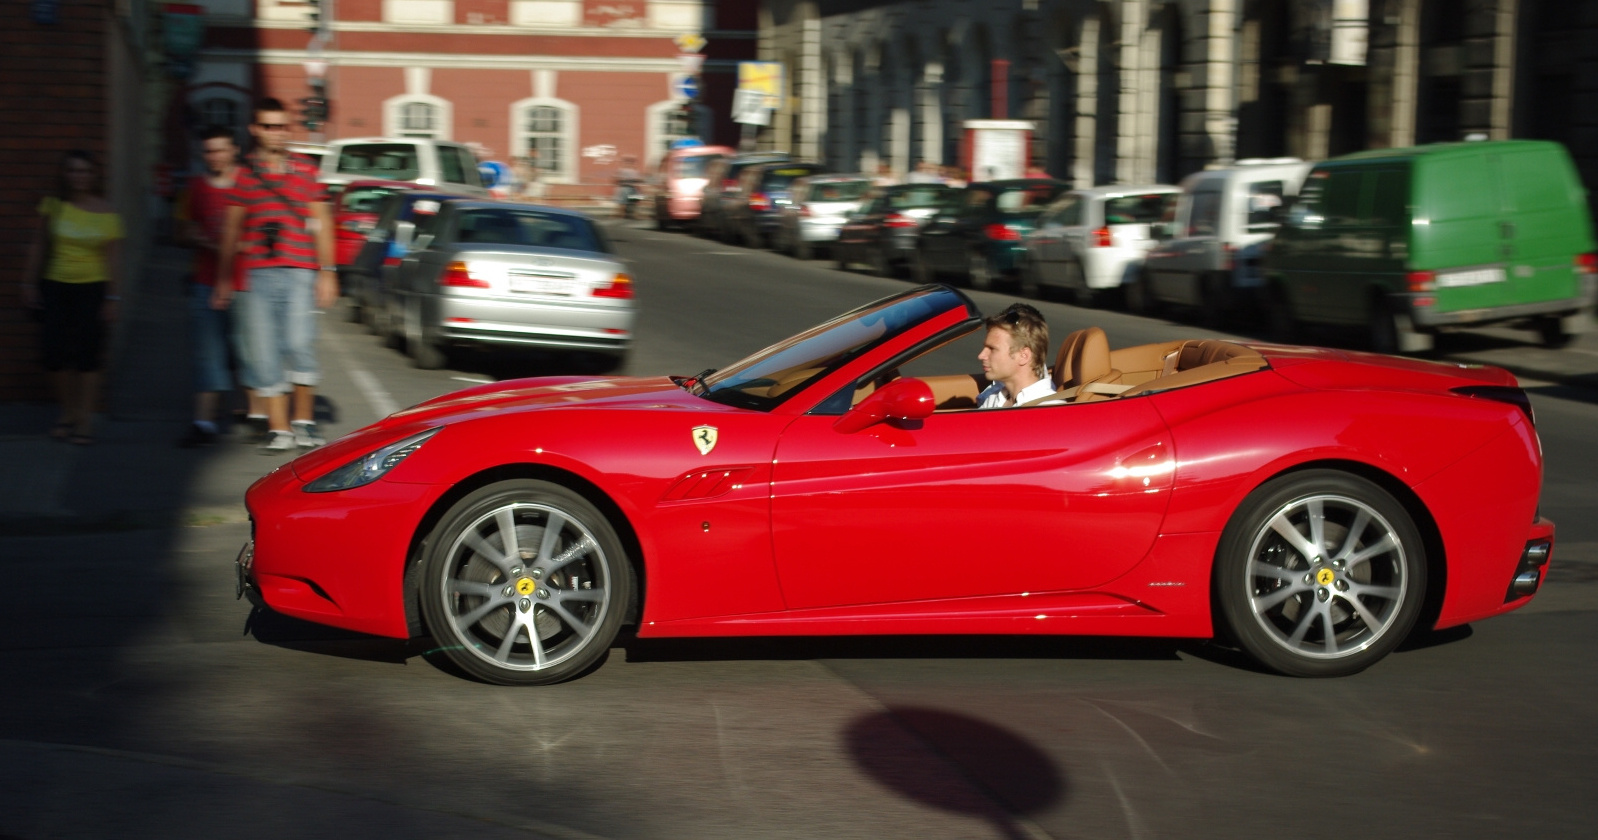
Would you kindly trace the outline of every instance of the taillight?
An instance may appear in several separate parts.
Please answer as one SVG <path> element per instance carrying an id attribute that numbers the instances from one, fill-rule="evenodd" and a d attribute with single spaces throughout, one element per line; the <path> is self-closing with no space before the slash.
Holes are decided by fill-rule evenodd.
<path id="1" fill-rule="evenodd" d="M 1413 293 L 1427 293 L 1435 290 L 1435 272 L 1429 271 L 1411 271 L 1406 276 L 1406 282 L 1409 291 Z"/>
<path id="2" fill-rule="evenodd" d="M 1598 274 L 1598 253 L 1593 253 L 1589 252 L 1576 255 L 1575 260 L 1575 273 L 1591 275 Z"/>
<path id="3" fill-rule="evenodd" d="M 731 191 L 737 188 L 737 179 L 725 179 L 722 184 L 722 191 Z"/>
<path id="4" fill-rule="evenodd" d="M 592 292 L 592 296 L 605 298 L 630 299 L 634 297 L 632 282 L 630 276 L 624 273 L 617 273 L 608 285 L 594 288 Z"/>
<path id="5" fill-rule="evenodd" d="M 891 228 L 908 228 L 917 227 L 919 223 L 914 217 L 907 216 L 895 213 L 885 217 L 883 221 L 883 226 Z"/>
<path id="6" fill-rule="evenodd" d="M 768 195 L 761 193 L 752 193 L 748 200 L 748 205 L 751 210 L 761 211 L 770 210 L 771 204 Z"/>
<path id="7" fill-rule="evenodd" d="M 1093 240 L 1092 247 L 1111 247 L 1113 244 L 1112 232 L 1108 226 L 1104 226 L 1092 231 Z"/>
<path id="8" fill-rule="evenodd" d="M 382 266 L 389 268 L 396 268 L 400 266 L 402 261 L 399 257 L 386 257 L 383 261 Z"/>
<path id="9" fill-rule="evenodd" d="M 1533 408 L 1525 391 L 1518 387 L 1502 386 L 1465 386 L 1452 389 L 1453 393 L 1465 396 L 1486 399 L 1514 405 L 1524 413 L 1531 425 L 1535 427 L 1535 418 Z"/>
<path id="10" fill-rule="evenodd" d="M 465 262 L 458 261 L 450 263 L 441 279 L 441 285 L 450 287 L 481 288 L 485 289 L 490 288 L 489 282 L 473 276 Z"/>
<path id="11" fill-rule="evenodd" d="M 811 217 L 812 213 L 809 205 L 801 205 L 798 211 L 800 216 L 805 217 Z"/>
<path id="12" fill-rule="evenodd" d="M 1020 232 L 1013 228 L 1002 224 L 990 224 L 984 228 L 985 235 L 991 240 L 998 241 L 1020 241 L 1022 238 Z"/>

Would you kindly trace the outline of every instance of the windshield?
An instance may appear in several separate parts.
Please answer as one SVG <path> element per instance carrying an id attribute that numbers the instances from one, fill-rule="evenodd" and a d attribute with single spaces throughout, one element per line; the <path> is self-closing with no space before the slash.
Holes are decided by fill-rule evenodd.
<path id="1" fill-rule="evenodd" d="M 364 143 L 346 145 L 340 149 L 337 164 L 337 173 L 402 181 L 414 180 L 420 175 L 416 146 L 408 143 Z"/>
<path id="2" fill-rule="evenodd" d="M 780 191 L 786 190 L 791 182 L 798 178 L 813 174 L 820 171 L 819 167 L 804 167 L 795 166 L 769 169 L 761 175 L 761 185 L 765 190 Z"/>
<path id="3" fill-rule="evenodd" d="M 865 180 L 858 181 L 828 181 L 812 183 L 809 192 L 809 201 L 816 202 L 855 201 L 860 199 L 872 188 L 872 182 Z"/>
<path id="4" fill-rule="evenodd" d="M 586 218 L 568 215 L 546 214 L 533 209 L 475 208 L 461 212 L 456 240 L 466 243 L 533 246 L 599 252 L 606 251 L 593 225 Z"/>
<path id="5" fill-rule="evenodd" d="M 869 304 L 765 349 L 702 380 L 700 394 L 711 401 L 767 412 L 795 394 L 881 343 L 947 311 L 970 308 L 962 295 L 945 287 L 924 287 Z"/>
<path id="6" fill-rule="evenodd" d="M 897 210 L 928 208 L 940 208 L 953 204 L 959 191 L 949 187 L 938 185 L 928 185 L 889 193 L 888 200 L 892 209 Z"/>
<path id="7" fill-rule="evenodd" d="M 1106 199 L 1104 209 L 1106 224 L 1140 223 L 1155 223 L 1163 220 L 1169 207 L 1174 205 L 1178 193 L 1158 193 L 1138 196 L 1124 196 Z"/>
<path id="8" fill-rule="evenodd" d="M 673 162 L 671 176 L 679 178 L 701 178 L 705 177 L 710 164 L 721 156 L 710 154 L 686 156 L 677 159 Z"/>

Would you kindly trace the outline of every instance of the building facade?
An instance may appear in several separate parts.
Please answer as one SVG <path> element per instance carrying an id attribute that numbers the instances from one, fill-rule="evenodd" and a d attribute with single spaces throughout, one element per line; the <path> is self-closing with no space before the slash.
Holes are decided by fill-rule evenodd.
<path id="1" fill-rule="evenodd" d="M 761 145 L 788 148 L 840 168 L 871 170 L 883 159 L 902 172 L 917 158 L 956 165 L 964 119 L 1021 118 L 1034 123 L 1032 160 L 1053 175 L 1081 185 L 1176 180 L 1207 165 L 1252 157 L 1322 158 L 1361 149 L 1483 137 L 1533 137 L 1564 141 L 1591 186 L 1598 182 L 1598 3 L 1591 0 L 1112 0 L 770 0 L 761 12 L 760 57 L 787 67 L 788 93 Z"/>
<path id="2" fill-rule="evenodd" d="M 737 59 L 753 57 L 756 16 L 753 3 L 689 0 L 204 0 L 208 15 L 207 45 L 184 95 L 186 128 L 192 133 L 214 124 L 244 128 L 253 99 L 272 95 L 294 108 L 318 89 L 324 91 L 330 113 L 326 124 L 314 132 L 300 125 L 296 139 L 317 141 L 366 136 L 432 137 L 475 144 L 485 158 L 509 161 L 536 148 L 551 199 L 604 195 L 623 156 L 633 156 L 642 164 L 656 160 L 671 140 L 687 136 L 735 136 L 735 127 L 724 117 L 735 85 Z M 679 37 L 693 34 L 706 40 L 696 99 L 685 80 L 694 74 L 680 58 Z"/>

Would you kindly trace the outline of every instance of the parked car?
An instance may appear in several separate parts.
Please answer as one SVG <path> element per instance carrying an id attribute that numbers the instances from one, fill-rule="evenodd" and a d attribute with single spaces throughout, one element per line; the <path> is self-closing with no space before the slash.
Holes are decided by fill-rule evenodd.
<path id="1" fill-rule="evenodd" d="M 1126 290 L 1128 307 L 1137 312 L 1150 312 L 1163 304 L 1175 304 L 1197 310 L 1204 321 L 1217 324 L 1235 306 L 1252 305 L 1263 286 L 1262 258 L 1266 243 L 1275 235 L 1287 203 L 1296 195 L 1311 163 L 1289 159 L 1244 159 L 1234 166 L 1198 172 L 1184 179 L 1172 222 L 1157 231 L 1159 242 L 1146 254 L 1143 270 Z"/>
<path id="2" fill-rule="evenodd" d="M 1023 288 L 1029 293 L 1063 288 L 1073 294 L 1079 306 L 1092 306 L 1108 294 L 1119 294 L 1124 284 L 1141 270 L 1144 257 L 1154 243 L 1152 228 L 1168 217 L 1181 191 L 1178 186 L 1157 185 L 1103 186 L 1069 191 L 1039 216 L 1035 229 L 1025 236 L 1026 255 L 1023 266 Z"/>
<path id="3" fill-rule="evenodd" d="M 475 155 L 466 145 L 454 142 L 421 138 L 344 138 L 328 143 L 328 153 L 322 157 L 319 178 L 335 194 L 351 181 L 377 179 L 408 182 L 453 192 L 487 197 L 490 193 L 482 181 Z"/>
<path id="4" fill-rule="evenodd" d="M 717 160 L 734 155 L 736 150 L 723 146 L 698 146 L 671 150 L 662 157 L 655 178 L 656 188 L 653 200 L 653 217 L 659 230 L 665 230 L 682 225 L 691 225 L 698 221 L 711 164 Z"/>
<path id="5" fill-rule="evenodd" d="M 1598 293 L 1598 259 L 1584 187 L 1564 146 L 1543 140 L 1451 143 L 1359 153 L 1316 164 L 1265 258 L 1270 319 L 1275 334 L 1291 334 L 1295 322 L 1365 326 L 1377 351 L 1424 351 L 1437 331 L 1500 322 L 1516 322 L 1535 328 L 1547 346 L 1563 347 L 1574 334 L 1591 330 Z"/>
<path id="6" fill-rule="evenodd" d="M 918 234 L 922 224 L 939 210 L 950 206 L 962 193 L 959 189 L 940 184 L 907 184 L 878 187 L 868 202 L 856 213 L 851 215 L 839 229 L 838 238 L 832 249 L 839 269 L 848 269 L 852 264 L 865 263 L 879 276 L 890 276 L 913 258 Z"/>
<path id="7" fill-rule="evenodd" d="M 920 228 L 914 265 L 919 282 L 931 282 L 941 275 L 948 274 L 964 277 L 974 289 L 988 289 L 1000 281 L 1018 282 L 1025 234 L 1031 230 L 1041 212 L 1071 187 L 1067 182 L 1047 178 L 1032 178 L 973 183 L 966 187 L 953 206 L 939 210 Z"/>
<path id="8" fill-rule="evenodd" d="M 333 216 L 335 239 L 335 255 L 341 290 L 348 295 L 352 282 L 349 270 L 369 234 L 376 226 L 385 197 L 395 193 L 413 189 L 427 189 L 414 183 L 382 180 L 351 181 L 334 201 Z M 352 318 L 359 314 L 358 307 L 350 307 Z"/>
<path id="9" fill-rule="evenodd" d="M 791 186 L 796 179 L 829 171 L 824 165 L 816 162 L 784 161 L 752 165 L 741 170 L 737 194 L 726 206 L 726 223 L 734 232 L 734 239 L 749 247 L 767 247 L 778 226 L 780 210 L 789 203 Z"/>
<path id="10" fill-rule="evenodd" d="M 537 348 L 581 352 L 603 358 L 607 368 L 619 366 L 631 345 L 635 313 L 633 281 L 599 225 L 581 212 L 527 204 L 463 199 L 444 202 L 437 213 L 416 224 L 411 250 L 403 257 L 388 292 L 406 348 L 416 367 L 427 369 L 442 367 L 451 348 L 464 346 Z"/>
<path id="11" fill-rule="evenodd" d="M 1064 336 L 1054 369 L 1056 393 L 1029 407 L 975 411 L 971 354 L 949 344 L 983 330 L 983 313 L 959 290 L 929 285 L 871 302 L 715 371 L 691 376 L 516 379 L 439 396 L 302 455 L 254 483 L 245 499 L 253 527 L 235 565 L 239 587 L 281 615 L 389 638 L 433 637 L 430 646 L 475 680 L 525 686 L 575 679 L 597 667 L 625 624 L 640 637 L 1022 633 L 1224 638 L 1271 671 L 1328 678 L 1372 667 L 1411 636 L 1481 621 L 1531 604 L 1547 572 L 1556 528 L 1538 513 L 1543 457 L 1526 396 L 1510 373 L 1487 366 L 1446 364 L 1304 347 L 1181 339 L 1114 349 L 1096 326 Z M 1003 561 L 979 562 L 950 546 L 1001 519 L 1005 523 Z M 456 221 L 481 210 L 471 202 L 450 202 Z M 1436 664 L 1407 658 L 1388 667 L 1429 671 Z M 929 361 L 927 374 L 899 375 Z M 496 212 L 548 213 L 523 206 Z"/>
<path id="12" fill-rule="evenodd" d="M 437 213 L 445 200 L 465 197 L 422 188 L 394 192 L 382 198 L 376 220 L 350 263 L 342 269 L 348 280 L 347 292 L 352 319 L 364 322 L 373 333 L 386 337 L 399 332 L 394 325 L 395 313 L 390 312 L 387 305 L 388 289 L 394 280 L 393 276 L 410 247 L 414 230 L 418 223 Z"/>
<path id="13" fill-rule="evenodd" d="M 732 241 L 738 233 L 731 219 L 730 209 L 740 201 L 739 190 L 743 171 L 749 166 L 791 159 L 787 152 L 761 152 L 716 159 L 706 169 L 707 184 L 704 190 L 697 230 L 702 234 L 724 241 Z"/>
<path id="14" fill-rule="evenodd" d="M 774 249 L 801 259 L 809 259 L 817 248 L 830 250 L 837 239 L 839 229 L 850 214 L 858 210 L 874 185 L 868 176 L 856 175 L 814 175 L 797 178 L 790 187 L 788 203 L 777 212 L 777 226 L 772 238 Z"/>

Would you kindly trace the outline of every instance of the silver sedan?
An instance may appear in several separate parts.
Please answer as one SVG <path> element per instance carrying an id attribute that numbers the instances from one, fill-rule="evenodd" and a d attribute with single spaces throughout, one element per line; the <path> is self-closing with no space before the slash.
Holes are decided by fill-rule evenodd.
<path id="1" fill-rule="evenodd" d="M 444 201 L 439 211 L 400 236 L 412 240 L 389 291 L 395 331 L 418 368 L 438 368 L 446 362 L 449 348 L 462 346 L 513 346 L 598 354 L 609 369 L 620 365 L 632 343 L 635 308 L 633 281 L 599 225 L 582 213 L 519 203 L 468 200 Z"/>

